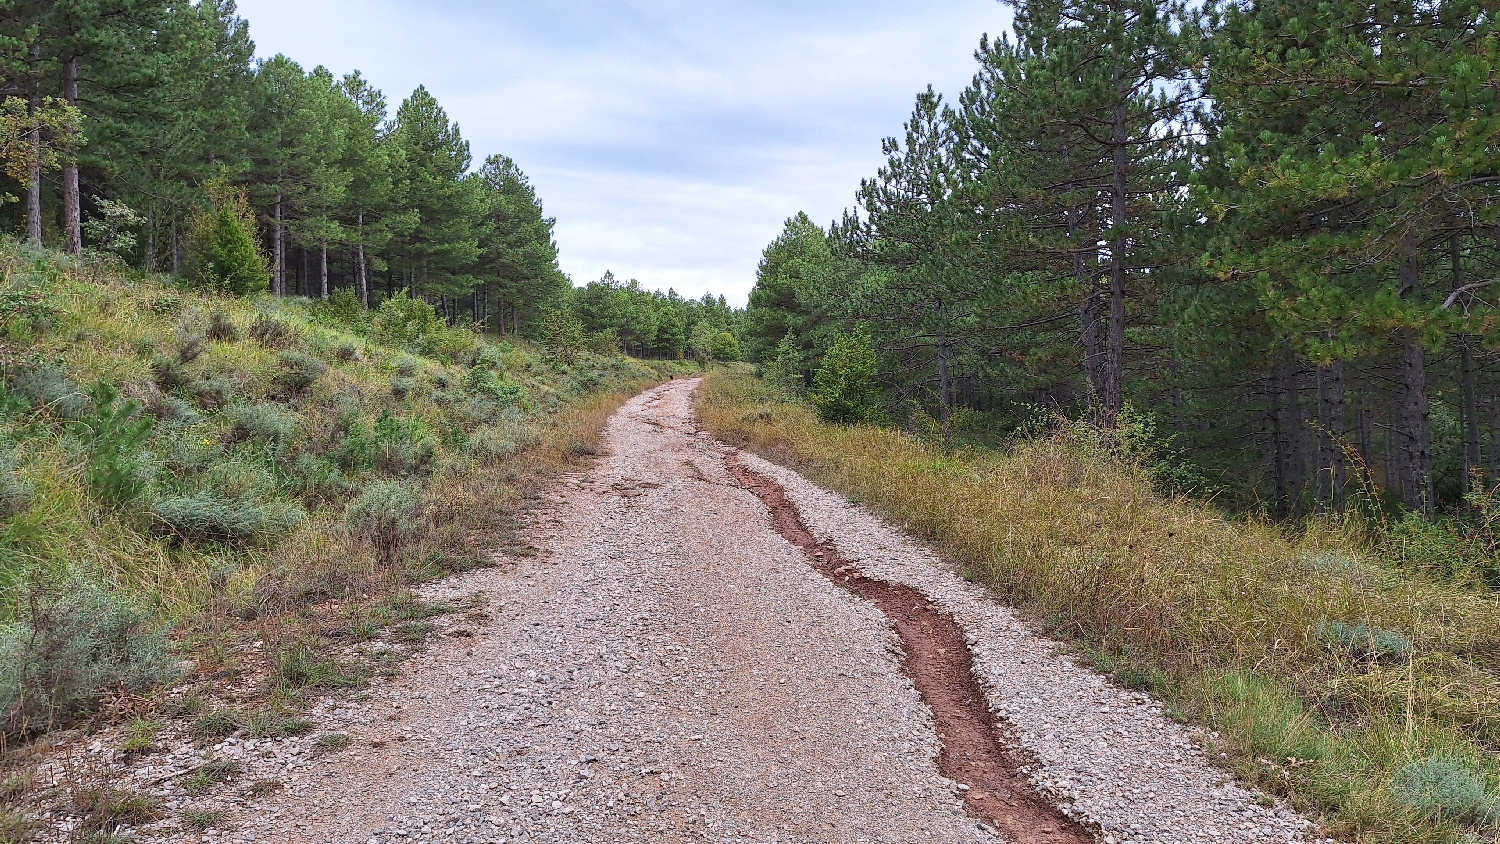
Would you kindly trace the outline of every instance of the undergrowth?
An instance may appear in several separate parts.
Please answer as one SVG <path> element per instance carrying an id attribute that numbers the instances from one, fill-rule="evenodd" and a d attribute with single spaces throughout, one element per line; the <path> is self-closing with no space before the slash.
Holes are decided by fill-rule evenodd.
<path id="1" fill-rule="evenodd" d="M 1274 524 L 1225 517 L 1205 504 L 1166 494 L 1154 468 L 1066 424 L 1000 448 L 949 452 L 895 431 L 870 426 L 835 426 L 818 421 L 812 410 L 746 374 L 712 373 L 698 397 L 698 416 L 715 436 L 792 467 L 871 508 L 939 549 L 944 557 L 1123 684 L 1152 692 L 1183 718 L 1218 731 L 1214 752 L 1249 784 L 1287 797 L 1322 821 L 1329 832 L 1358 842 L 1427 843 L 1495 841 L 1500 824 L 1500 605 L 1490 589 L 1411 565 L 1413 540 L 1392 543 L 1388 534 L 1357 520 L 1311 522 L 1293 536 Z"/>
<path id="2" fill-rule="evenodd" d="M 425 302 L 398 295 L 368 313 L 344 294 L 329 302 L 206 294 L 93 255 L 77 258 L 38 252 L 0 240 L 0 722 L 0 745 L 88 716 L 105 694 L 140 695 L 176 675 L 187 657 L 199 679 L 229 680 L 258 669 L 281 722 L 207 714 L 195 726 L 204 737 L 242 728 L 285 733 L 295 701 L 307 692 L 360 685 L 368 671 L 333 660 L 325 622 L 354 606 L 378 606 L 411 583 L 488 563 L 496 547 L 515 547 L 515 514 L 546 478 L 590 449 L 611 412 L 628 395 L 682 366 L 583 353 L 564 363 L 519 338 L 488 338 L 444 323 Z"/>

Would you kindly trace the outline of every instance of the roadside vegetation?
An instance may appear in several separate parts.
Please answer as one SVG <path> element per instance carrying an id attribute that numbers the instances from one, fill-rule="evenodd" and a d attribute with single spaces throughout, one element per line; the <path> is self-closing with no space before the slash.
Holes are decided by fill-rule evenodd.
<path id="1" fill-rule="evenodd" d="M 113 257 L 68 257 L 0 240 L 0 716 L 0 734 L 9 745 L 97 714 L 138 720 L 138 744 L 149 747 L 158 717 L 194 717 L 193 730 L 207 738 L 245 728 L 266 736 L 308 729 L 295 715 L 305 692 L 357 685 L 380 665 L 345 665 L 326 655 L 334 641 L 390 625 L 419 624 L 425 611 L 404 595 L 409 584 L 492 562 L 496 547 L 516 546 L 515 518 L 542 481 L 579 457 L 593 453 L 604 422 L 623 397 L 684 367 L 676 362 L 645 363 L 580 347 L 546 349 L 512 337 L 501 342 L 444 322 L 428 303 L 396 294 L 369 312 L 346 290 L 320 301 L 230 296 L 127 270 Z M 182 680 L 220 686 L 262 676 L 259 700 L 243 711 L 201 712 L 202 700 L 168 713 L 149 701 L 159 683 Z"/>
<path id="2" fill-rule="evenodd" d="M 1339 836 L 1362 842 L 1474 842 L 1494 840 L 1500 828 L 1500 606 L 1489 580 L 1454 565 L 1457 559 L 1495 561 L 1497 501 L 1476 495 L 1471 504 L 1489 517 L 1463 534 L 1418 521 L 1390 523 L 1361 511 L 1286 526 L 1232 515 L 1178 493 L 1184 469 L 1144 417 L 1127 412 L 1114 432 L 1061 418 L 1043 418 L 997 447 L 947 445 L 940 430 L 925 437 L 870 424 L 842 425 L 821 420 L 860 407 L 864 394 L 830 372 L 823 375 L 808 402 L 770 365 L 763 380 L 746 373 L 714 372 L 698 396 L 698 416 L 715 436 L 792 467 L 860 502 L 933 545 L 953 564 L 1123 685 L 1157 694 L 1179 718 L 1219 731 L 1212 750 L 1246 782 L 1289 798 Z M 858 369 L 861 355 L 844 350 L 839 365 Z"/>

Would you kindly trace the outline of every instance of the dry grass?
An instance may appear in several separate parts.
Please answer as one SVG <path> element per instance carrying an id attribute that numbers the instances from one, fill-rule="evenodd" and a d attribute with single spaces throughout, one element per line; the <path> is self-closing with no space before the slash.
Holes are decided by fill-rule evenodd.
<path id="1" fill-rule="evenodd" d="M 1077 429 L 1007 449 L 948 455 L 895 431 L 823 425 L 803 406 L 776 400 L 753 377 L 720 373 L 710 377 L 697 405 L 702 422 L 718 437 L 793 467 L 870 507 L 935 546 L 956 566 L 1128 685 L 1149 688 L 1187 717 L 1220 729 L 1228 761 L 1240 775 L 1321 815 L 1330 831 L 1362 842 L 1492 841 L 1496 830 L 1485 817 L 1444 818 L 1390 786 L 1400 770 L 1414 760 L 1450 758 L 1495 793 L 1495 749 L 1500 739 L 1500 608 L 1493 596 L 1400 574 L 1366 551 L 1357 530 L 1314 524 L 1295 540 L 1271 524 L 1225 518 L 1206 505 L 1161 497 L 1138 469 L 1114 459 Z M 1370 660 L 1327 641 L 1330 622 L 1360 623 L 1406 637 L 1414 657 L 1403 663 Z"/>

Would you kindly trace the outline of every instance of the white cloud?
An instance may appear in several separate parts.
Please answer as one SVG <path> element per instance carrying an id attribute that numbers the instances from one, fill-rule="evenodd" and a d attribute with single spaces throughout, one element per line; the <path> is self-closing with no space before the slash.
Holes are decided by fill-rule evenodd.
<path id="1" fill-rule="evenodd" d="M 916 92 L 929 84 L 952 96 L 970 80 L 979 35 L 1008 27 L 1009 13 L 991 0 L 706 3 L 683 0 L 577 0 L 569 3 L 381 0 L 240 0 L 261 56 L 284 52 L 308 67 L 323 63 L 339 74 L 357 68 L 392 99 L 392 109 L 420 82 L 433 91 L 470 140 L 477 160 L 496 152 L 512 156 L 533 179 L 550 215 L 557 217 L 563 267 L 581 284 L 608 269 L 652 288 L 674 287 L 686 296 L 715 291 L 743 304 L 761 250 L 799 209 L 826 223 L 850 203 L 859 180 L 880 166 L 880 137 L 899 133 Z"/>

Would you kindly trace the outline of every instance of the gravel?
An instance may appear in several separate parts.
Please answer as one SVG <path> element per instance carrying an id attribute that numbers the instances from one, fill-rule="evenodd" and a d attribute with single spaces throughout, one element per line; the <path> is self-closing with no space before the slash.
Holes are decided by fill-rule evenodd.
<path id="1" fill-rule="evenodd" d="M 999 840 L 963 813 L 958 785 L 936 771 L 937 740 L 926 708 L 899 667 L 898 644 L 879 611 L 826 581 L 772 527 L 763 504 L 735 483 L 722 463 L 730 451 L 698 431 L 691 415 L 692 381 L 678 381 L 636 397 L 609 424 L 610 455 L 588 472 L 569 475 L 531 521 L 538 555 L 431 584 L 420 593 L 470 610 L 428 620 L 435 633 L 394 679 L 376 678 L 364 696 L 319 699 L 307 716 L 317 728 L 303 737 L 253 740 L 239 734 L 208 748 L 194 747 L 177 724 L 158 739 L 163 752 L 125 757 L 113 732 L 72 744 L 40 778 L 57 783 L 81 766 L 103 772 L 119 786 L 162 798 L 168 817 L 131 832 L 137 842 L 343 842 L 368 844 L 654 841 L 773 842 L 951 842 Z M 1074 664 L 1002 607 L 944 569 L 933 556 L 862 510 L 777 466 L 741 457 L 785 486 L 812 531 L 830 538 L 871 575 L 909 583 L 952 611 L 969 634 L 994 707 L 1008 714 L 1020 739 L 1042 764 L 1034 781 L 1069 800 L 1067 811 L 1103 829 L 1102 842 L 1299 842 L 1310 825 L 1280 805 L 1266 808 L 1208 763 L 1189 732 L 1163 719 L 1159 706 Z M 209 761 L 229 759 L 240 769 L 230 780 L 195 796 L 182 791 L 182 775 Z M 42 841 L 66 841 L 75 820 L 57 812 L 43 818 Z M 210 825 L 202 832 L 184 828 L 188 810 Z M 335 732 L 349 738 L 341 749 L 319 739 Z"/>
<path id="2" fill-rule="evenodd" d="M 1285 805 L 1243 788 L 1208 760 L 1202 747 L 1207 735 L 1172 722 L 1149 695 L 1123 689 L 1062 653 L 1058 643 L 1034 632 L 1013 610 L 995 602 L 982 587 L 964 581 L 930 551 L 863 508 L 817 486 L 794 472 L 755 456 L 738 455 L 744 465 L 781 483 L 811 533 L 831 543 L 868 575 L 913 586 L 950 613 L 964 629 L 991 707 L 1012 723 L 1018 741 L 1041 765 L 1028 775 L 1039 788 L 1055 797 L 1068 814 L 1100 831 L 1104 844 L 1132 842 L 1298 842 L 1310 839 L 1314 825 Z"/>

